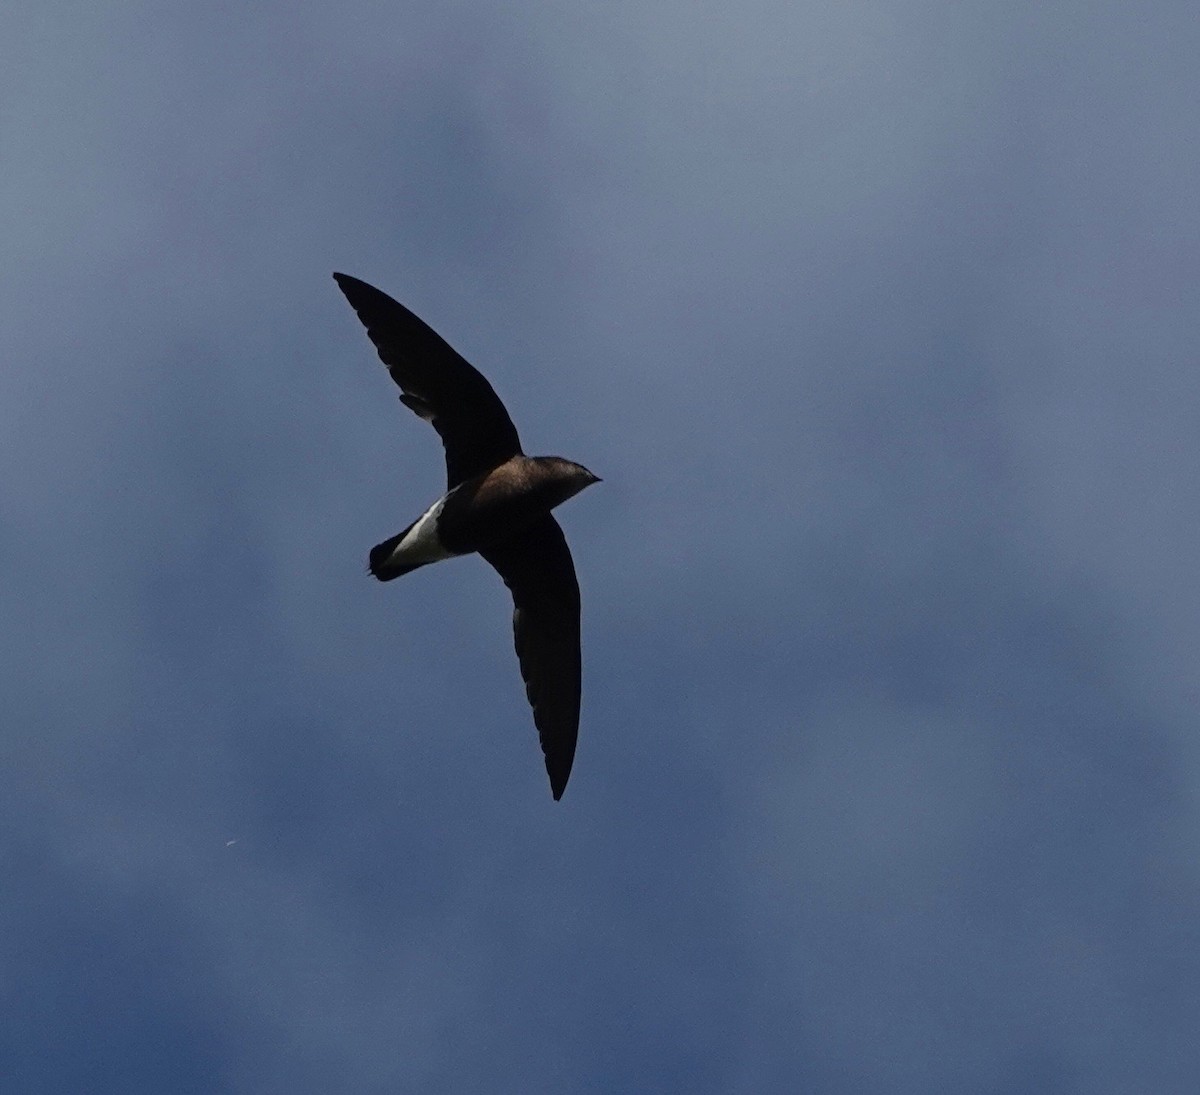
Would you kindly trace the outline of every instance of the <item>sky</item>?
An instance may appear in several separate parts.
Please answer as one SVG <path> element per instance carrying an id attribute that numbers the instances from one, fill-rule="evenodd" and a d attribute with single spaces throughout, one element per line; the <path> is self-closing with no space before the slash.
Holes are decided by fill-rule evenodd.
<path id="1" fill-rule="evenodd" d="M 315 1095 L 333 1092 L 694 1093 L 1191 1093 L 1200 1070 L 1200 571 L 1199 23 L 1185 2 L 665 3 L 195 3 L 16 1 L 0 31 L 0 696 L 0 996 L 0 1078 L 11 1093 Z M 508 591 L 480 559 L 453 560 L 381 587 L 364 574 L 367 549 L 415 519 L 444 487 L 441 445 L 397 395 L 330 272 L 363 277 L 415 310 L 493 381 L 531 451 L 578 459 L 605 480 L 560 509 L 583 589 L 584 704 L 576 767 L 562 803 L 552 802 L 511 644 Z"/>

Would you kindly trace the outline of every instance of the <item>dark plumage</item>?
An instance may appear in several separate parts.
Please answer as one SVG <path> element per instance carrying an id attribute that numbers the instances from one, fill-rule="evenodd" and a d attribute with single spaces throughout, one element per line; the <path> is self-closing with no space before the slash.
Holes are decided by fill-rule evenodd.
<path id="1" fill-rule="evenodd" d="M 515 426 L 488 381 L 413 313 L 380 291 L 353 277 L 334 273 L 335 280 L 365 326 L 368 335 L 401 391 L 400 401 L 434 426 L 444 442 L 448 492 L 407 528 L 371 549 L 368 571 L 384 582 L 441 559 L 477 552 L 498 571 L 513 595 L 515 644 L 555 800 L 560 799 L 570 775 L 578 732 L 581 678 L 579 592 L 571 553 L 551 510 L 599 479 L 584 467 L 558 457 L 524 456 Z"/>

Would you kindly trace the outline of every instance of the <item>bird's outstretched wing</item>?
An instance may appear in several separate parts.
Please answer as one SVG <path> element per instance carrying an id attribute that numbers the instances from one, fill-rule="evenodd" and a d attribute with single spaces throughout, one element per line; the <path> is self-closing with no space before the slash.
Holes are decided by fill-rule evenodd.
<path id="1" fill-rule="evenodd" d="M 522 451 L 518 434 L 503 404 L 486 379 L 418 317 L 386 294 L 355 278 L 335 272 L 334 279 L 361 320 L 393 380 L 402 389 L 401 402 L 432 424 L 444 442 L 449 488 L 493 468 Z"/>
<path id="2" fill-rule="evenodd" d="M 581 676 L 579 588 L 570 551 L 560 526 L 549 513 L 517 536 L 480 550 L 480 554 L 497 570 L 512 593 L 514 604 L 513 626 L 516 649 L 539 736 L 555 801 L 561 798 L 569 777 L 576 747 L 580 709 Z"/>

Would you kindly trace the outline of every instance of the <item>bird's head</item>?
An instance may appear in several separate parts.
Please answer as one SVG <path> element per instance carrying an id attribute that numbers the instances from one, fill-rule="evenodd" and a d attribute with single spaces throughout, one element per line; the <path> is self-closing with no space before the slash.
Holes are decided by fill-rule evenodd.
<path id="1" fill-rule="evenodd" d="M 556 497 L 555 505 L 567 500 L 593 484 L 602 480 L 584 466 L 560 457 L 536 457 L 535 462 L 541 475 L 552 488 L 552 492 Z"/>

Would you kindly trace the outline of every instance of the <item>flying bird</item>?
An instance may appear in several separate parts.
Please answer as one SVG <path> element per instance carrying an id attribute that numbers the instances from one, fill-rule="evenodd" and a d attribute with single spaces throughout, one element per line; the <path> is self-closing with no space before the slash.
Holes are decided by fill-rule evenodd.
<path id="1" fill-rule="evenodd" d="M 381 581 L 389 581 L 430 563 L 477 552 L 498 572 L 512 594 L 515 645 L 555 801 L 561 798 L 570 774 L 577 743 L 581 684 L 579 588 L 570 551 L 552 509 L 600 479 L 582 465 L 554 456 L 526 457 L 507 410 L 486 379 L 416 315 L 384 293 L 355 278 L 335 272 L 334 279 L 357 314 L 401 393 L 399 401 L 433 425 L 443 441 L 447 470 L 447 492 L 405 529 L 374 547 L 369 554 L 368 572 Z"/>

